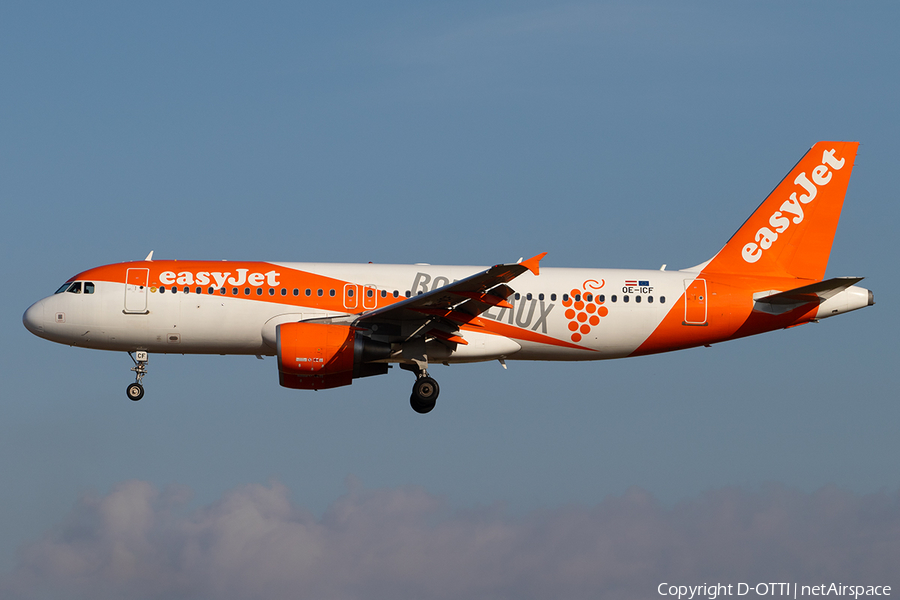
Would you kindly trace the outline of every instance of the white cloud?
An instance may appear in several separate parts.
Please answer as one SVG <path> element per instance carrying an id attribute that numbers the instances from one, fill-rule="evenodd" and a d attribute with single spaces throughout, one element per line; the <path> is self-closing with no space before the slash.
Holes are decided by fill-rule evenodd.
<path id="1" fill-rule="evenodd" d="M 810 495 L 775 485 L 753 492 L 735 488 L 713 491 L 669 508 L 661 506 L 645 491 L 635 488 L 592 507 L 572 506 L 512 516 L 499 507 L 453 511 L 443 500 L 417 488 L 366 490 L 356 483 L 319 518 L 291 501 L 289 491 L 280 483 L 252 484 L 228 492 L 215 504 L 185 512 L 186 490 L 160 491 L 147 482 L 131 481 L 120 484 L 104 496 L 82 497 L 61 525 L 21 549 L 17 568 L 2 581 L 3 598 L 126 598 L 137 599 L 350 598 L 383 599 L 426 598 L 649 598 L 661 582 L 686 584 L 785 581 L 813 584 L 834 582 L 896 585 L 900 560 L 900 495 L 884 493 L 862 496 L 828 486 Z"/>

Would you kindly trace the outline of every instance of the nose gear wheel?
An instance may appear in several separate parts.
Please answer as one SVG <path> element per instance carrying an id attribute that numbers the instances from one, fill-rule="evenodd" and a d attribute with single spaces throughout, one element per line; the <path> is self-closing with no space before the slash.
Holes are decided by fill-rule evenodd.
<path id="1" fill-rule="evenodd" d="M 126 392 L 127 396 L 133 401 L 137 401 L 141 399 L 144 394 L 144 390 L 142 385 L 137 383 L 133 383 L 128 385 Z"/>

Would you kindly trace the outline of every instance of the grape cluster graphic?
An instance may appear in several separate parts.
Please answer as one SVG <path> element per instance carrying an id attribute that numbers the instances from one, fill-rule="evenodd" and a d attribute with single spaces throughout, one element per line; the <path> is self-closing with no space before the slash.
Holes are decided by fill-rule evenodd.
<path id="1" fill-rule="evenodd" d="M 571 340 L 576 343 L 581 341 L 583 337 L 591 332 L 592 328 L 598 326 L 601 318 L 608 315 L 608 309 L 603 306 L 604 302 L 599 301 L 597 295 L 591 295 L 591 301 L 587 300 L 589 294 L 577 289 L 572 289 L 568 298 L 563 300 L 562 304 L 566 309 L 564 315 L 569 322 L 568 327 L 571 332 Z M 583 287 L 587 290 L 589 282 L 585 282 Z"/>

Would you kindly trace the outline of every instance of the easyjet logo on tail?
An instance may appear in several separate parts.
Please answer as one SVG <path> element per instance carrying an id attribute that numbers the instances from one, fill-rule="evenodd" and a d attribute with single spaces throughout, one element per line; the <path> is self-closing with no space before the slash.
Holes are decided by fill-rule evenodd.
<path id="1" fill-rule="evenodd" d="M 794 180 L 794 184 L 801 188 L 799 197 L 797 191 L 791 193 L 789 199 L 784 202 L 779 209 L 771 215 L 768 221 L 768 226 L 763 226 L 756 231 L 753 241 L 743 246 L 741 254 L 744 261 L 748 263 L 756 263 L 770 247 L 777 241 L 780 234 L 784 234 L 793 224 L 798 225 L 804 220 L 804 213 L 803 206 L 816 199 L 818 188 L 827 185 L 831 180 L 833 175 L 828 169 L 839 170 L 845 165 L 845 158 L 837 159 L 834 155 L 835 149 L 823 151 L 821 164 L 812 169 L 811 179 L 805 172 L 801 172 Z"/>

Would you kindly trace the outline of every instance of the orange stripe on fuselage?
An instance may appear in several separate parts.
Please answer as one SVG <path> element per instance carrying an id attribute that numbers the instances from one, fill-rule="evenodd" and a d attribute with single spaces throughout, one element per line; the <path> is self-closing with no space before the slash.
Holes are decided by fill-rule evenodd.
<path id="1" fill-rule="evenodd" d="M 819 303 L 812 302 L 780 315 L 774 315 L 753 310 L 753 293 L 771 290 L 788 290 L 803 285 L 793 278 L 750 278 L 736 275 L 702 274 L 698 278 L 705 279 L 707 284 L 707 322 L 703 326 L 685 324 L 685 293 L 680 297 L 654 331 L 630 356 L 636 356 L 676 350 L 725 341 L 805 323 L 815 318 Z"/>
<path id="2" fill-rule="evenodd" d="M 348 312 L 344 305 L 344 286 L 348 284 L 355 285 L 356 308 L 349 312 L 362 312 L 364 290 L 362 285 L 308 272 L 292 269 L 266 262 L 214 261 L 139 261 L 102 266 L 82 272 L 71 279 L 125 283 L 128 269 L 150 268 L 149 286 L 155 291 L 160 287 L 177 288 L 180 294 L 186 286 L 193 294 L 199 286 L 206 295 L 210 287 L 214 288 L 214 295 L 241 299 L 311 308 L 327 312 Z M 404 296 L 395 299 L 391 294 L 384 298 L 377 294 L 375 306 L 379 308 L 404 300 Z M 252 283 L 248 279 L 253 275 L 260 275 Z M 304 295 L 307 289 L 311 290 L 311 296 Z M 299 295 L 293 296 L 294 288 L 298 290 Z M 174 279 L 164 276 L 173 273 Z M 250 294 L 245 294 L 245 288 L 249 288 Z M 317 295 L 320 288 L 323 292 L 322 296 Z M 240 282 L 242 269 L 244 281 Z M 262 290 L 262 295 L 257 294 L 257 289 Z M 285 295 L 281 295 L 281 289 L 286 290 Z M 266 277 L 273 272 L 278 275 Z M 219 285 L 224 276 L 224 285 Z M 232 293 L 235 287 L 239 293 Z M 223 287 L 226 294 L 220 293 Z M 334 289 L 334 296 L 329 295 Z"/>
<path id="3" fill-rule="evenodd" d="M 478 319 L 478 325 L 471 321 L 467 324 L 459 326 L 463 330 L 482 331 L 495 335 L 512 339 L 526 341 L 560 347 L 596 352 L 596 350 L 591 348 L 579 345 L 525 329 L 499 322 L 486 319 Z"/>

